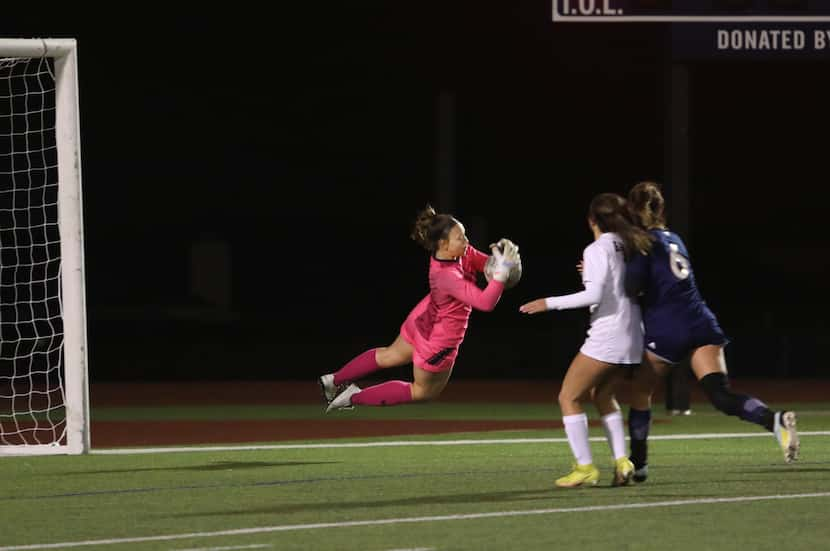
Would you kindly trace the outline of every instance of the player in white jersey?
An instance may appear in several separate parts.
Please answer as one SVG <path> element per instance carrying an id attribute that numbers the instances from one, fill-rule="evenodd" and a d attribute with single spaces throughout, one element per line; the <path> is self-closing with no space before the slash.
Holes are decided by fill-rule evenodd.
<path id="1" fill-rule="evenodd" d="M 531 314 L 547 311 L 589 307 L 591 312 L 588 336 L 570 365 L 563 381 L 559 399 L 566 434 L 575 459 L 574 469 L 571 473 L 556 480 L 556 486 L 571 487 L 597 484 L 600 471 L 594 466 L 588 435 L 588 421 L 581 402 L 591 395 L 602 420 L 615 465 L 613 485 L 628 484 L 635 468 L 627 456 L 623 417 L 614 395 L 619 366 L 637 364 L 641 361 L 643 349 L 643 334 L 640 309 L 637 303 L 626 295 L 624 284 L 625 258 L 650 250 L 651 240 L 646 232 L 633 224 L 626 209 L 625 199 L 617 194 L 604 193 L 595 197 L 589 205 L 588 223 L 596 241 L 584 249 L 582 265 L 583 292 L 537 299 L 520 307 L 521 312 Z"/>

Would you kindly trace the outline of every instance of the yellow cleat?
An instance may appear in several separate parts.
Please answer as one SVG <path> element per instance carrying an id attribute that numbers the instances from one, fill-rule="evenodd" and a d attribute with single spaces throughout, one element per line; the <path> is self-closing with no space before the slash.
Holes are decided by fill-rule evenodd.
<path id="1" fill-rule="evenodd" d="M 628 485 L 634 475 L 635 469 L 633 464 L 628 457 L 620 457 L 615 462 L 615 471 L 614 478 L 612 482 L 612 486 L 623 486 Z"/>
<path id="2" fill-rule="evenodd" d="M 774 433 L 784 453 L 785 462 L 790 463 L 798 459 L 800 448 L 800 443 L 796 427 L 796 414 L 790 410 L 785 412 L 776 412 L 774 419 Z"/>
<path id="3" fill-rule="evenodd" d="M 573 469 L 571 473 L 556 480 L 555 483 L 556 487 L 571 488 L 585 485 L 592 486 L 596 485 L 599 479 L 599 472 L 593 464 L 582 465 L 574 464 Z"/>

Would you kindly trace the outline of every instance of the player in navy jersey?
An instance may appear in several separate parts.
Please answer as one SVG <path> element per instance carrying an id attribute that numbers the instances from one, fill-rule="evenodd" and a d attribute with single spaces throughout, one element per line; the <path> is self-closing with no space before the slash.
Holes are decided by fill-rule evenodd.
<path id="1" fill-rule="evenodd" d="M 698 290 L 686 247 L 681 237 L 667 229 L 664 213 L 664 201 L 659 186 L 653 182 L 641 182 L 634 186 L 628 196 L 628 206 L 636 223 L 649 232 L 654 240 L 649 254 L 633 256 L 626 264 L 626 290 L 630 295 L 640 297 L 644 327 L 644 358 L 633 379 L 628 423 L 631 449 L 630 458 L 635 467 L 634 481 L 644 481 L 647 476 L 647 439 L 651 422 L 651 396 L 659 378 L 666 375 L 673 365 L 689 357 L 692 370 L 712 404 L 722 412 L 759 425 L 774 433 L 784 453 L 785 461 L 789 463 L 798 458 L 799 440 L 796 430 L 796 414 L 791 411 L 773 411 L 756 398 L 730 390 L 723 350 L 729 341 Z"/>

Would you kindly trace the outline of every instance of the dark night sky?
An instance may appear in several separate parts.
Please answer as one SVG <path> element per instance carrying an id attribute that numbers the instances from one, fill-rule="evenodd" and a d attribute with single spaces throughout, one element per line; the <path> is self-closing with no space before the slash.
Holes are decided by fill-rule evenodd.
<path id="1" fill-rule="evenodd" d="M 125 11 L 103 24 L 72 12 L 49 19 L 4 16 L 0 34 L 10 37 L 76 37 L 79 52 L 90 354 L 94 379 L 188 377 L 219 356 L 240 377 L 296 376 L 304 370 L 320 371 L 393 338 L 410 307 L 426 292 L 426 256 L 408 239 L 409 225 L 419 207 L 439 200 L 436 193 L 437 102 L 442 90 L 455 96 L 455 214 L 466 223 L 473 244 L 481 247 L 504 235 L 520 243 L 525 270 L 522 284 L 505 296 L 494 314 L 474 314 L 464 355 L 483 351 L 494 334 L 520 340 L 522 369 L 549 371 L 551 333 L 567 340 L 563 354 L 569 358 L 581 340 L 585 316 L 577 312 L 530 320 L 519 318 L 515 308 L 528 299 L 578 290 L 574 265 L 590 237 L 583 218 L 591 195 L 605 191 L 623 192 L 639 178 L 664 178 L 665 73 L 671 58 L 664 25 L 552 25 L 549 2 L 523 0 L 509 4 L 351 2 L 349 6 L 275 7 L 275 13 L 240 8 L 237 12 Z M 830 80 L 827 61 L 691 59 L 691 230 L 687 236 L 702 290 L 728 332 L 754 343 L 770 334 L 792 338 L 827 334 L 825 286 L 828 271 L 823 227 L 827 209 L 826 142 Z M 195 309 L 188 315 L 170 313 L 203 304 L 190 290 L 189 248 L 200 238 L 227 241 L 233 259 L 231 321 L 207 323 Z M 145 349 L 142 359 L 128 359 L 124 349 Z"/>

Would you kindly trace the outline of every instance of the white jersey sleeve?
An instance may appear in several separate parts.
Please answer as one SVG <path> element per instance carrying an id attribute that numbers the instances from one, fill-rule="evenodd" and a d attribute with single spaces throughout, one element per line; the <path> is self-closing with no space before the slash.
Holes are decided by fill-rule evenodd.
<path id="1" fill-rule="evenodd" d="M 609 266 L 608 257 L 603 248 L 596 246 L 588 246 L 583 253 L 583 270 L 582 277 L 585 290 L 567 295 L 549 297 L 545 299 L 547 310 L 561 310 L 588 307 L 598 304 L 602 298 L 604 284 L 609 275 Z"/>

